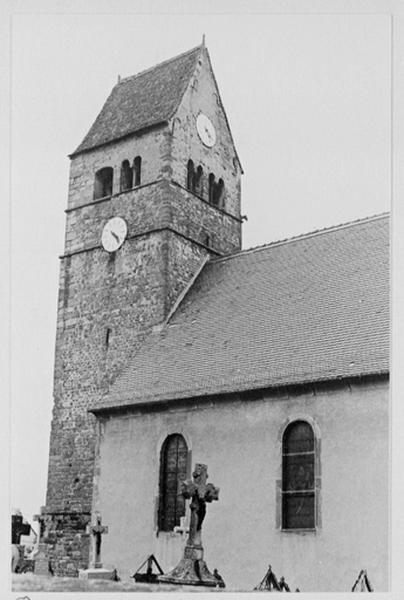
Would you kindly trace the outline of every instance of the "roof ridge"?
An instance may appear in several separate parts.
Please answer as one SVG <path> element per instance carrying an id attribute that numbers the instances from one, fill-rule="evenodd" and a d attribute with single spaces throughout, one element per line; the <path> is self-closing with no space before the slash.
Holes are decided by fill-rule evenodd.
<path id="1" fill-rule="evenodd" d="M 184 288 L 175 301 L 165 320 L 161 326 L 157 326 L 159 332 L 163 331 L 179 308 L 184 300 L 199 277 L 200 274 L 210 259 L 210 255 L 206 255 L 202 260 L 200 264 L 188 281 Z"/>
<path id="2" fill-rule="evenodd" d="M 169 59 L 162 61 L 135 74 L 120 79 L 120 80 L 116 85 L 118 86 L 127 81 L 132 80 L 138 77 L 158 68 L 166 65 L 187 55 L 191 54 L 197 50 L 203 48 L 202 44 L 201 44 L 189 50 L 175 56 Z"/>
<path id="3" fill-rule="evenodd" d="M 390 212 L 386 211 L 386 212 L 381 213 L 335 225 L 318 229 L 287 238 L 285 238 L 253 247 L 244 249 L 238 252 L 229 255 L 216 258 L 211 260 L 212 263 L 220 262 L 231 259 L 244 254 L 256 252 L 267 249 L 268 248 L 306 239 L 326 233 L 343 229 L 360 224 L 385 218 L 390 216 Z"/>

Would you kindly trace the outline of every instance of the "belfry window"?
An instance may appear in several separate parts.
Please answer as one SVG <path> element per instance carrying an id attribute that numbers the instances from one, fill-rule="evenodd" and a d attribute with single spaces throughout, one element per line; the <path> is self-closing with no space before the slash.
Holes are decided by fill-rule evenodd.
<path id="1" fill-rule="evenodd" d="M 104 198 L 112 195 L 113 183 L 113 167 L 104 167 L 96 172 L 95 176 L 94 189 L 94 199 Z"/>
<path id="2" fill-rule="evenodd" d="M 214 202 L 215 182 L 215 175 L 212 173 L 209 174 L 208 183 L 208 197 L 209 203 L 213 204 Z"/>
<path id="3" fill-rule="evenodd" d="M 218 182 L 214 184 L 213 193 L 213 199 L 212 203 L 216 206 L 220 207 L 222 206 L 222 202 L 224 187 L 224 183 L 223 179 L 220 178 Z"/>
<path id="4" fill-rule="evenodd" d="M 136 156 L 134 160 L 133 170 L 134 172 L 134 176 L 135 182 L 134 180 L 134 185 L 137 186 L 141 185 L 141 158 L 140 156 Z"/>
<path id="5" fill-rule="evenodd" d="M 194 184 L 193 191 L 202 196 L 203 186 L 203 170 L 202 166 L 199 165 L 195 173 L 194 178 Z"/>
<path id="6" fill-rule="evenodd" d="M 187 472 L 188 449 L 185 440 L 181 434 L 174 434 L 167 437 L 162 447 L 160 462 L 160 483 L 159 498 L 158 521 L 158 527 L 160 531 L 173 531 L 174 527 L 180 525 L 180 520 L 185 514 L 185 500 L 179 492 L 180 484 L 186 478 Z"/>
<path id="7" fill-rule="evenodd" d="M 301 420 L 290 423 L 283 434 L 282 449 L 282 529 L 314 529 L 316 525 L 315 510 L 315 439 L 313 429 L 309 423 Z"/>
<path id="8" fill-rule="evenodd" d="M 195 178 L 194 165 L 193 161 L 190 159 L 187 164 L 187 189 L 190 191 L 194 191 L 195 182 Z"/>
<path id="9" fill-rule="evenodd" d="M 123 160 L 121 167 L 120 190 L 120 191 L 124 191 L 132 189 L 133 183 L 133 171 L 128 160 Z"/>

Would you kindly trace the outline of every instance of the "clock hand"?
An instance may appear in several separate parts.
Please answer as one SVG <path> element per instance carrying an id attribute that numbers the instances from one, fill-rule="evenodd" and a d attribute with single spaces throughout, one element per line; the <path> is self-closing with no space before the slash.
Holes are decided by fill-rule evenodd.
<path id="1" fill-rule="evenodd" d="M 119 243 L 120 239 L 119 241 L 119 237 L 114 233 L 116 232 L 111 231 L 111 233 L 115 238 L 118 243 Z"/>

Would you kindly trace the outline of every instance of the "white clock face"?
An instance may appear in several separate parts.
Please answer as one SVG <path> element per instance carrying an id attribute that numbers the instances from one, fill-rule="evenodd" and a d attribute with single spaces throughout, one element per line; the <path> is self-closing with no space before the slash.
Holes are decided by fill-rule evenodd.
<path id="1" fill-rule="evenodd" d="M 208 117 L 202 113 L 200 113 L 197 118 L 196 122 L 198 134 L 201 140 L 206 146 L 211 147 L 215 144 L 216 140 L 216 134 L 214 126 Z"/>
<path id="2" fill-rule="evenodd" d="M 124 241 L 126 237 L 127 233 L 127 225 L 124 219 L 120 217 L 114 217 L 109 220 L 104 227 L 102 234 L 101 242 L 104 249 L 108 252 L 113 252 L 120 248 Z"/>

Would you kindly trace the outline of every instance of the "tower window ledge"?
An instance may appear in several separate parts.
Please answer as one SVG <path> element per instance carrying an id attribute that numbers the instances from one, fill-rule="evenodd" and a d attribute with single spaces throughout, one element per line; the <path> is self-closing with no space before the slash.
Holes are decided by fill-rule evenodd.
<path id="1" fill-rule="evenodd" d="M 151 182 L 139 185 L 132 188 L 124 191 L 118 192 L 109 196 L 106 196 L 102 198 L 93 200 L 76 206 L 65 209 L 64 213 L 67 213 L 83 208 L 103 202 L 108 201 L 123 194 L 135 191 L 153 185 L 154 185 L 166 180 L 162 179 L 158 179 Z"/>
<path id="2" fill-rule="evenodd" d="M 172 183 L 177 186 L 186 191 L 193 196 L 197 198 L 202 202 L 221 213 L 241 223 L 242 223 L 242 219 L 236 216 L 222 208 L 211 203 L 207 200 L 195 192 L 191 190 L 190 190 L 181 184 L 174 180 L 171 180 Z"/>

